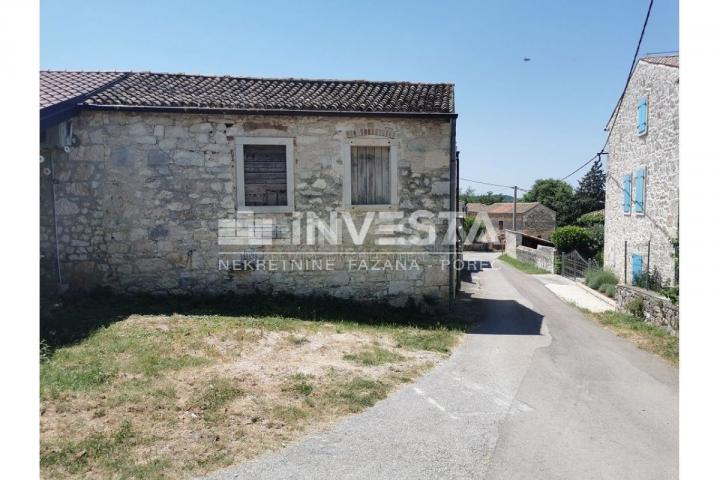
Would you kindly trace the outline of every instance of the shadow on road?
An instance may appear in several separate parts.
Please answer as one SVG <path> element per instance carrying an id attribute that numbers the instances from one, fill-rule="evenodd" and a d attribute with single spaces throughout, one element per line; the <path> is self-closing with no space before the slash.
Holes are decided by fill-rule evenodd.
<path id="1" fill-rule="evenodd" d="M 505 300 L 473 297 L 469 292 L 464 289 L 456 294 L 456 312 L 467 318 L 474 318 L 474 322 L 467 332 L 471 334 L 506 335 L 540 335 L 543 319 L 542 315 L 514 300 Z M 462 282 L 473 283 L 472 274 L 481 271 L 472 264 L 477 262 L 465 262 L 465 268 L 461 271 L 460 278 Z"/>

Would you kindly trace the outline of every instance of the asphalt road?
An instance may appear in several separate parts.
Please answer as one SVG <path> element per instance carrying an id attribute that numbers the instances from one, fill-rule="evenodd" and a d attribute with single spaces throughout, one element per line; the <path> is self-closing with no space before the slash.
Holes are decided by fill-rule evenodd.
<path id="1" fill-rule="evenodd" d="M 672 479 L 678 477 L 678 376 L 675 368 L 605 330 L 556 297 L 536 279 L 496 262 L 496 268 L 471 275 L 474 283 L 465 283 L 459 309 L 478 321 L 456 353 L 430 373 L 361 414 L 349 417 L 325 433 L 308 436 L 284 449 L 214 474 L 211 479 L 271 479 L 403 478 L 572 479 Z M 479 260 L 489 257 L 475 254 Z"/>

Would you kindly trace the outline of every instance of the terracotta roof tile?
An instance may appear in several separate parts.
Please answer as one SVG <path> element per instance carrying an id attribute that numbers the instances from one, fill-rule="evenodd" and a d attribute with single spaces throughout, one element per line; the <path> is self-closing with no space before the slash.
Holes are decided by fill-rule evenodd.
<path id="1" fill-rule="evenodd" d="M 513 202 L 508 202 L 506 203 L 498 203 L 492 204 L 488 210 L 487 209 L 488 213 L 499 214 L 512 214 L 513 210 Z M 539 202 L 517 202 L 517 213 L 521 214 L 525 213 L 540 204 Z"/>
<path id="2" fill-rule="evenodd" d="M 82 101 L 82 105 L 121 107 L 158 107 L 163 108 L 280 111 L 386 112 L 391 113 L 431 113 L 454 114 L 454 85 L 441 83 L 375 82 L 360 80 L 345 81 L 340 80 L 278 79 L 157 73 L 131 73 L 125 78 L 97 92 Z M 107 75 L 107 79 L 115 79 L 116 73 L 62 72 L 41 72 L 41 107 L 46 106 L 54 98 L 72 98 L 68 92 L 85 93 L 91 86 L 96 86 L 107 80 L 100 75 Z M 57 92 L 53 97 L 42 92 Z M 43 104 L 43 95 L 47 96 L 47 101 Z"/>
<path id="3" fill-rule="evenodd" d="M 81 97 L 90 93 L 108 84 L 121 78 L 126 73 L 120 72 L 81 72 L 59 71 L 40 71 L 40 108 L 46 108 L 72 99 Z"/>

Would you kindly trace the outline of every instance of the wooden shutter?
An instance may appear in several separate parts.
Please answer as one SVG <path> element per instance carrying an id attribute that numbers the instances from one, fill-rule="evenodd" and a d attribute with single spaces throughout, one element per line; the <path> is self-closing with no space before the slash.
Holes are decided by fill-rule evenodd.
<path id="1" fill-rule="evenodd" d="M 353 205 L 379 205 L 390 204 L 390 146 L 351 146 L 351 200 Z"/>
<path id="2" fill-rule="evenodd" d="M 643 259 L 641 255 L 637 254 L 632 254 L 632 281 L 633 285 L 637 284 L 643 272 Z"/>
<path id="3" fill-rule="evenodd" d="M 287 206 L 287 176 L 286 149 L 285 145 L 253 145 L 246 144 L 243 146 L 245 206 Z"/>
<path id="4" fill-rule="evenodd" d="M 645 187 L 645 167 L 635 170 L 635 213 L 644 213 Z"/>
<path id="5" fill-rule="evenodd" d="M 630 213 L 631 209 L 631 200 L 632 178 L 630 174 L 624 176 L 624 183 L 623 190 L 624 196 L 623 209 L 625 213 Z"/>
<path id="6" fill-rule="evenodd" d="M 637 135 L 644 135 L 647 131 L 647 98 L 640 99 L 637 109 Z"/>

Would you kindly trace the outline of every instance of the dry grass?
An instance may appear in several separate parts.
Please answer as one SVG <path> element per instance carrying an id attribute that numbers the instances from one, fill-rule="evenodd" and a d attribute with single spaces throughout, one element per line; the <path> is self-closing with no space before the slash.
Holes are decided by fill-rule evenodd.
<path id="1" fill-rule="evenodd" d="M 631 315 L 613 311 L 612 312 L 594 313 L 584 310 L 586 314 L 619 336 L 629 340 L 642 349 L 660 356 L 675 366 L 679 365 L 679 338 L 670 334 L 662 329 Z"/>
<path id="2" fill-rule="evenodd" d="M 252 316 L 136 314 L 101 328 L 74 345 L 59 347 L 41 363 L 41 466 L 43 478 L 180 478 L 208 472 L 280 447 L 306 433 L 331 426 L 339 417 L 366 409 L 405 382 L 409 382 L 440 360 L 459 339 L 459 331 L 382 325 L 374 326 L 344 322 L 310 321 L 274 316 Z"/>

